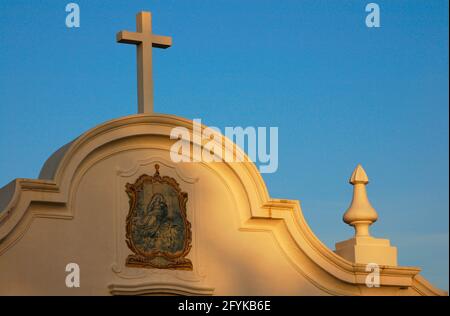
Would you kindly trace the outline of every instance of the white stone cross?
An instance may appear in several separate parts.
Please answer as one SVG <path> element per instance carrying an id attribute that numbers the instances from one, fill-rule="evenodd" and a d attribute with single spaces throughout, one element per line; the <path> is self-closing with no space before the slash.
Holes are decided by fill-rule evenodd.
<path id="1" fill-rule="evenodd" d="M 161 36 L 152 34 L 151 12 L 139 12 L 136 17 L 136 26 L 137 32 L 121 31 L 117 34 L 116 38 L 117 42 L 137 45 L 137 73 L 138 95 L 138 113 L 153 113 L 154 106 L 153 101 L 153 89 L 152 66 L 152 47 L 162 48 L 164 49 L 170 47 L 172 44 L 172 38 L 167 36 Z"/>

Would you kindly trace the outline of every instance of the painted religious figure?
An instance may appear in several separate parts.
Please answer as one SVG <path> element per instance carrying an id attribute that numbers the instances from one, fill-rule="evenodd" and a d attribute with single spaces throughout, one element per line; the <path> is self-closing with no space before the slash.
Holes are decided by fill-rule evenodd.
<path id="1" fill-rule="evenodd" d="M 126 260 L 126 266 L 151 268 L 192 270 L 192 264 L 190 260 L 184 257 L 190 252 L 192 238 L 191 225 L 187 219 L 186 207 L 187 201 L 187 193 L 181 191 L 180 187 L 176 180 L 167 176 L 161 177 L 159 173 L 159 165 L 155 165 L 156 172 L 153 176 L 143 175 L 137 179 L 135 183 L 126 185 L 126 191 L 130 200 L 130 207 L 126 222 L 126 232 L 127 244 L 134 254 L 129 255 Z"/>

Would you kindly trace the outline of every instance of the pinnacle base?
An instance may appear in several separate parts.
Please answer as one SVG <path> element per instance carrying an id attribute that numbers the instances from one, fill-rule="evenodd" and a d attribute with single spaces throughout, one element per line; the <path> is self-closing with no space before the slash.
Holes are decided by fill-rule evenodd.
<path id="1" fill-rule="evenodd" d="M 375 263 L 379 265 L 397 266 L 397 248 L 390 245 L 390 241 L 387 239 L 381 239 L 368 236 L 361 237 L 354 237 L 345 241 L 339 242 L 335 245 L 336 248 L 335 253 L 352 262 L 364 264 Z"/>

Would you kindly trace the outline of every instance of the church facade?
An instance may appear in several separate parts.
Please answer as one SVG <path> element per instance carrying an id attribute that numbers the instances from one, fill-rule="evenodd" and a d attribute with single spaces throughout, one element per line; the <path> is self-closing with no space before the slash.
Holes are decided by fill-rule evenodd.
<path id="1" fill-rule="evenodd" d="M 389 240 L 370 237 L 369 227 L 377 218 L 377 213 L 370 204 L 365 189 L 369 180 L 363 168 L 358 165 L 349 181 L 354 187 L 353 201 L 343 220 L 355 228 L 355 237 L 336 244 L 336 250 L 329 249 L 314 234 L 304 218 L 299 201 L 277 199 L 269 196 L 267 188 L 255 164 L 248 159 L 240 162 L 219 161 L 209 162 L 173 162 L 171 152 L 176 139 L 171 138 L 171 130 L 180 126 L 193 133 L 193 121 L 179 117 L 153 113 L 151 66 L 145 65 L 152 47 L 168 48 L 172 40 L 158 36 L 152 38 L 149 13 L 141 13 L 138 17 L 137 32 L 148 32 L 147 36 L 127 32 L 118 34 L 118 41 L 137 45 L 139 69 L 139 114 L 118 118 L 95 127 L 54 153 L 43 166 L 38 179 L 16 179 L 0 190 L 0 295 L 313 295 L 447 295 L 422 277 L 419 268 L 397 266 L 397 248 L 391 246 Z M 221 135 L 216 141 L 223 150 L 246 157 L 244 152 L 227 138 Z M 203 148 L 204 140 L 197 144 L 192 136 L 189 146 Z"/>
<path id="2" fill-rule="evenodd" d="M 42 169 L 39 179 L 16 179 L 0 191 L 0 294 L 51 295 L 169 294 L 214 295 L 438 295 L 446 294 L 435 288 L 419 275 L 419 268 L 380 264 L 379 286 L 368 287 L 367 279 L 373 271 L 367 271 L 367 263 L 352 262 L 328 248 L 314 235 L 304 219 L 299 201 L 272 199 L 259 172 L 252 162 L 173 163 L 169 156 L 174 140 L 170 138 L 171 128 L 179 126 L 191 128 L 191 121 L 174 116 L 139 114 L 117 119 L 96 127 L 62 148 L 50 157 Z M 161 236 L 152 235 L 159 212 L 164 218 L 164 211 L 178 214 L 173 223 L 183 223 L 172 237 L 178 241 L 159 246 L 162 251 L 159 256 L 142 240 L 171 238 L 160 228 Z M 76 262 L 80 270 L 80 287 L 67 287 L 65 266 Z M 147 195 L 143 210 L 150 209 L 146 216 L 134 216 L 136 201 L 130 198 L 140 185 L 141 197 Z M 147 226 L 148 236 L 134 238 L 133 229 Z M 379 253 L 377 260 L 391 260 L 392 253 Z M 163 178 L 176 187 L 160 184 Z M 143 176 L 151 180 L 145 182 Z"/>

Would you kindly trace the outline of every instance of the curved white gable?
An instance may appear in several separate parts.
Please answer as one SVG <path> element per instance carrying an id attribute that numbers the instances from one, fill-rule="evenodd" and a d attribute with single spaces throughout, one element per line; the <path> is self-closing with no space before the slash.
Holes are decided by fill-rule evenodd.
<path id="1" fill-rule="evenodd" d="M 274 199 L 269 197 L 264 181 L 253 163 L 173 163 L 170 159 L 170 130 L 179 125 L 192 131 L 192 122 L 175 116 L 139 114 L 112 120 L 89 131 L 54 154 L 45 165 L 38 180 L 18 179 L 0 190 L 0 294 L 149 294 L 160 293 L 214 295 L 437 295 L 446 294 L 432 286 L 419 275 L 419 268 L 382 266 L 380 288 L 367 288 L 365 266 L 352 263 L 340 257 L 321 243 L 304 220 L 299 201 Z M 194 271 L 157 270 L 130 268 L 124 265 L 124 258 L 130 252 L 125 243 L 124 220 L 128 207 L 128 199 L 124 189 L 125 183 L 133 183 L 142 173 L 153 174 L 156 162 L 161 166 L 161 174 L 174 177 L 188 195 L 188 217 L 192 224 L 193 238 L 192 249 L 188 256 L 194 264 Z M 81 288 L 71 289 L 65 287 L 65 265 L 70 262 L 79 263 L 81 270 Z"/>

